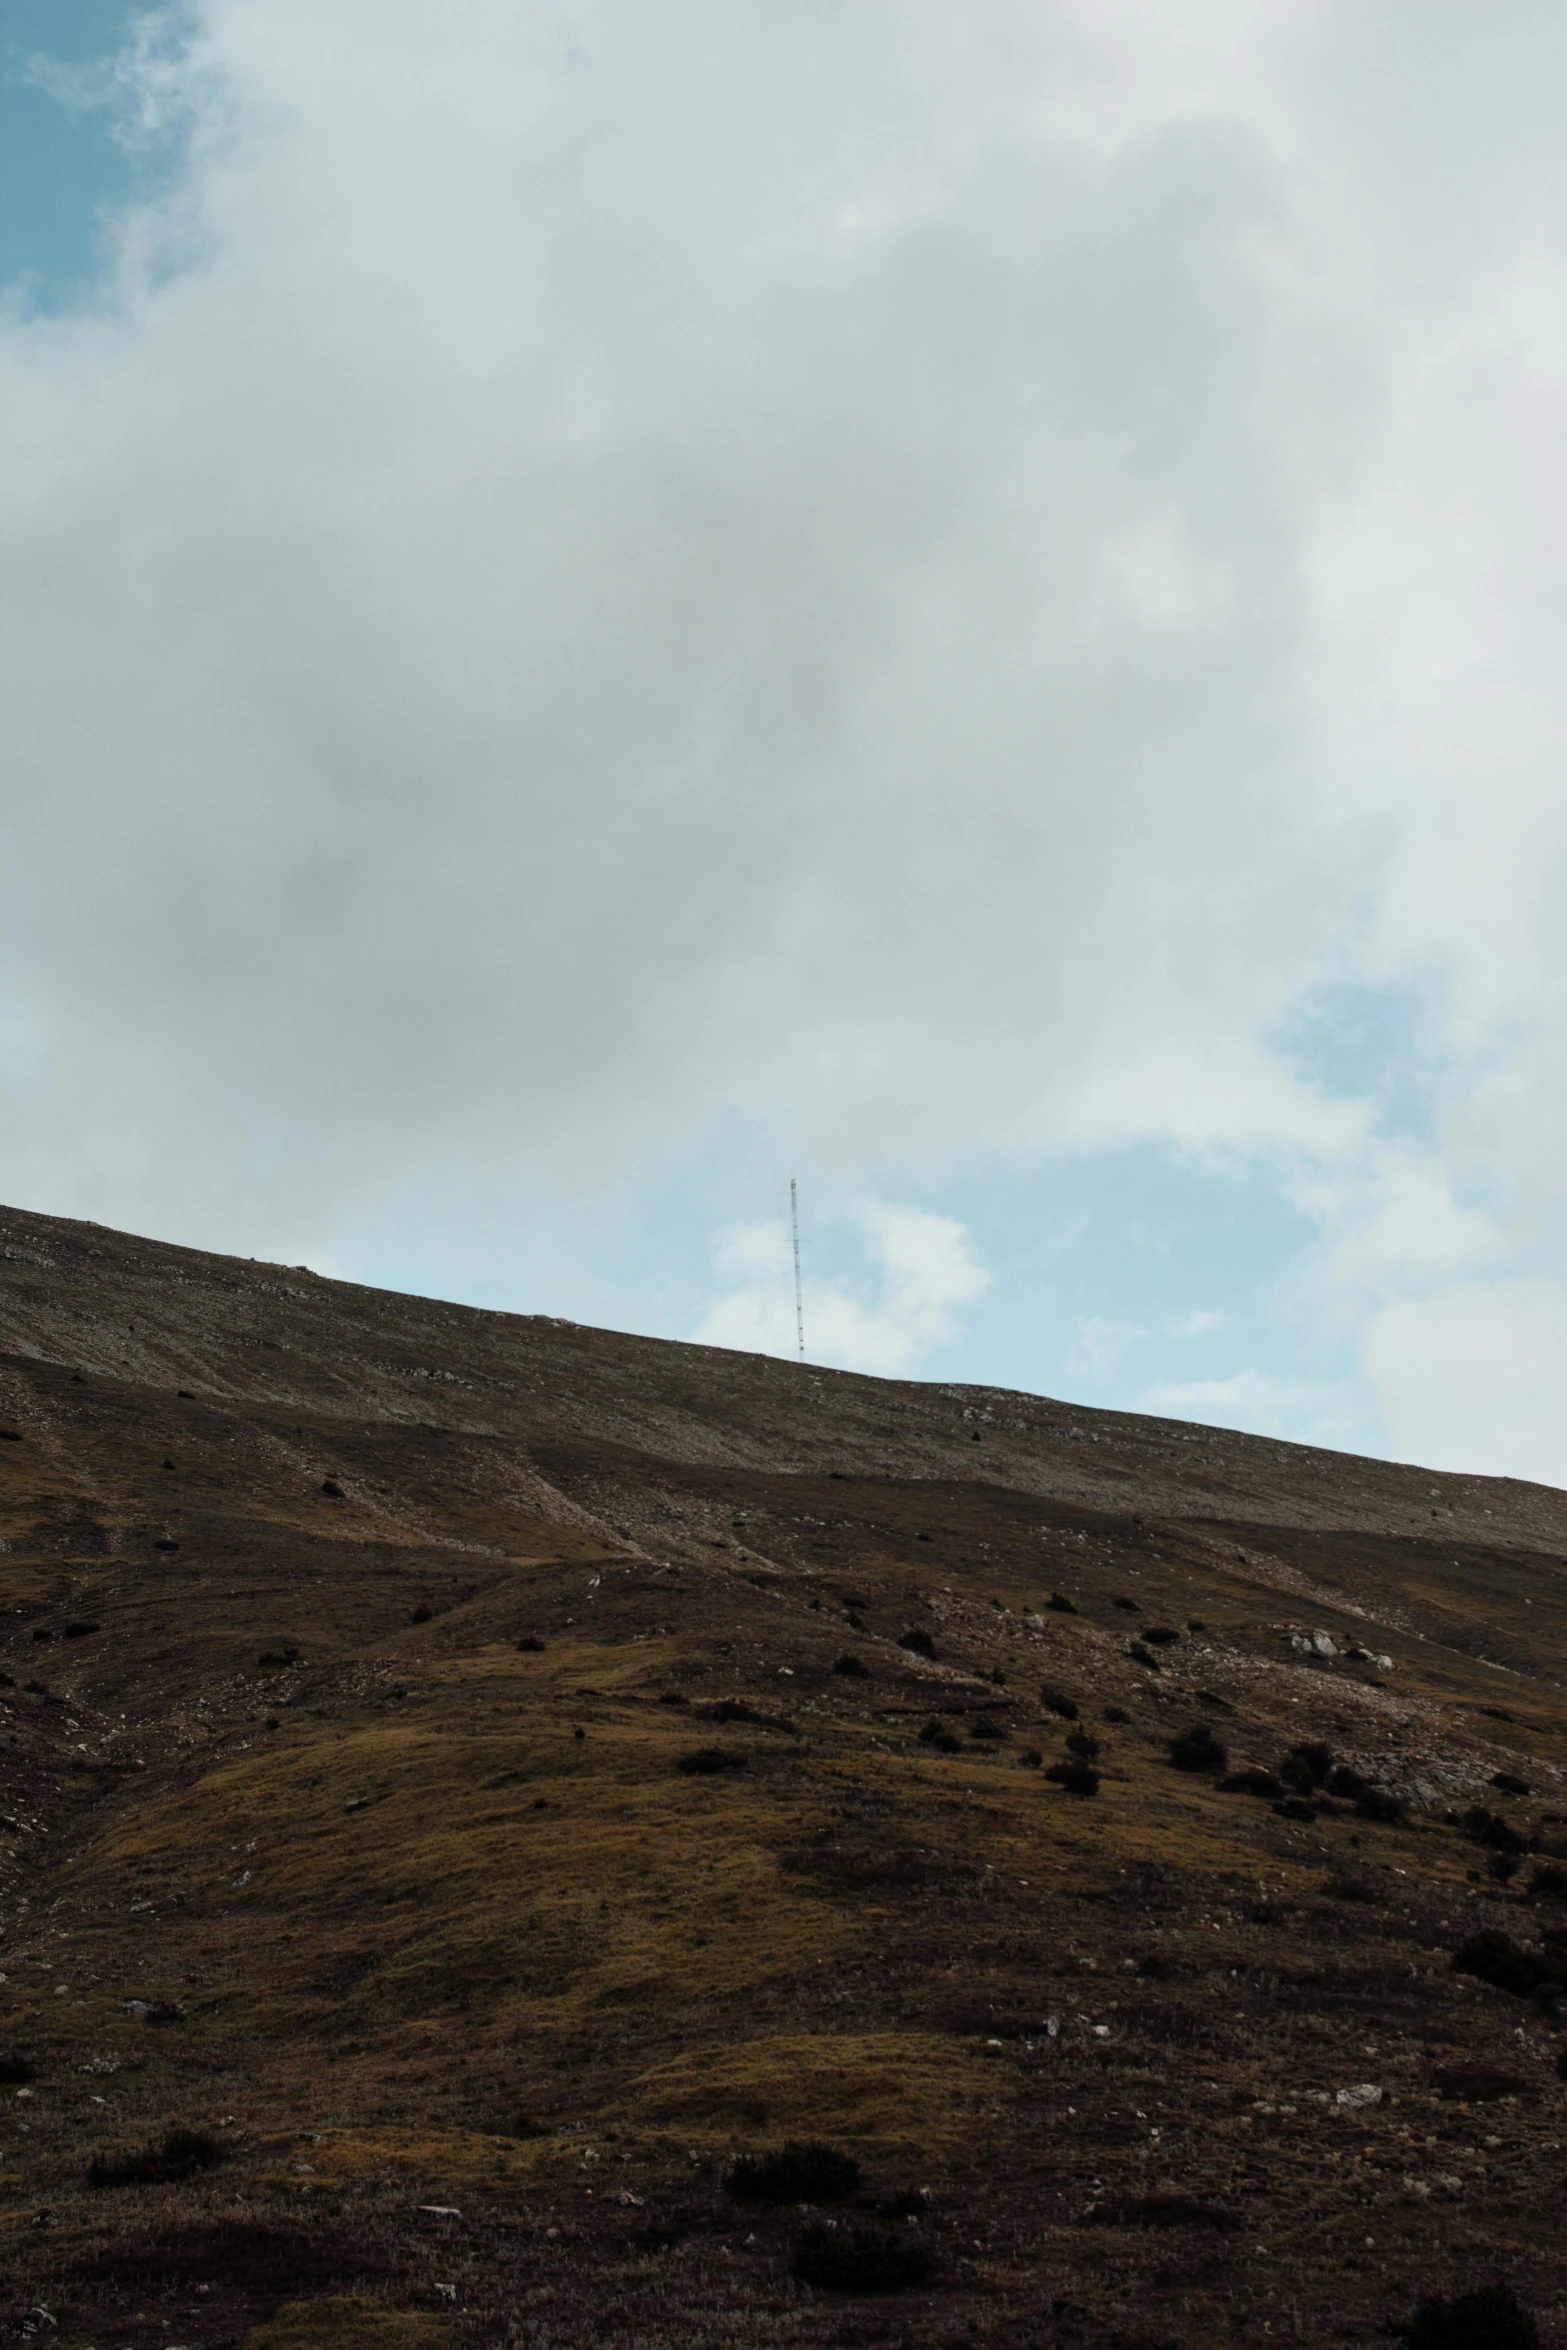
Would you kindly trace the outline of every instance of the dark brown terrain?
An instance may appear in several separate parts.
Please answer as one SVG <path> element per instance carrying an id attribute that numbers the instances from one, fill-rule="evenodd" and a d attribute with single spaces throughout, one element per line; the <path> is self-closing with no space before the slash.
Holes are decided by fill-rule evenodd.
<path id="1" fill-rule="evenodd" d="M 11 1211 L 0 1215 L 0 2220 L 7 2338 L 104 2350 L 435 2350 L 445 2340 L 565 2350 L 735 2350 L 735 2345 L 1180 2346 L 1387 2341 L 1423 2299 L 1502 2281 L 1567 2345 L 1563 2212 L 1567 1946 L 1567 1493 L 1425 1471 L 993 1390 L 891 1382 L 428 1302 Z M 810 2210 L 736 2197 L 730 2165 L 798 2138 L 856 2158 L 858 2192 Z M 829 2249 L 929 2273 L 881 2293 L 802 2283 L 790 2263 L 814 2225 Z M 117 2178 L 114 2165 L 174 2132 L 173 2179 Z"/>

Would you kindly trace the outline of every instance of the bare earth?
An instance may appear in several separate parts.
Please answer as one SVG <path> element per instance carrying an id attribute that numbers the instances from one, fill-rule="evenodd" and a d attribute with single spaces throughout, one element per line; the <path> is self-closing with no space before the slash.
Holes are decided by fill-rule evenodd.
<path id="1" fill-rule="evenodd" d="M 435 2350 L 458 2339 L 550 2350 L 734 2350 L 737 2345 L 1174 2346 L 1385 2341 L 1423 2297 L 1506 2279 L 1555 2345 L 1567 2343 L 1563 2210 L 1567 1951 L 1567 1493 L 1446 1475 L 986 1389 L 889 1382 L 385 1293 L 0 1210 L 0 2319 L 10 2339 L 134 2350 Z M 859 2160 L 858 2195 L 814 2210 L 737 2199 L 724 2183 L 736 2155 L 819 2139 Z M 930 2256 L 926 2279 L 874 2294 L 799 2282 L 790 2259 L 813 2219 Z M 160 2142 L 193 2131 L 215 2159 L 176 2181 L 91 2185 L 90 2166 Z M 1480 1933 L 1510 1936 L 1542 1987 L 1505 1990 L 1452 1964 Z M 1320 1741 L 1316 1784 L 1224 1787 Z M 1169 1743 L 1200 1723 L 1226 1755 L 1180 1770 Z M 1097 1740 L 1096 1794 L 1047 1776 Z"/>

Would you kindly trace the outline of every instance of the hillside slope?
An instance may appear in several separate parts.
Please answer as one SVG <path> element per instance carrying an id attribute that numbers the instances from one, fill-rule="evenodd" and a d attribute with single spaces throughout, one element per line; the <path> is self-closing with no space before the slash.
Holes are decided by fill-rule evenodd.
<path id="1" fill-rule="evenodd" d="M 0 2217 L 11 2325 L 98 2347 L 430 2350 L 449 2337 L 534 2344 L 1091 2343 L 1378 2340 L 1425 2295 L 1504 2275 L 1563 2342 L 1565 2265 L 1545 2217 L 1563 2192 L 1563 2036 L 1549 1980 L 1567 1968 L 1567 1497 L 990 1390 L 892 1382 L 416 1300 L 9 1210 L 0 1213 L 0 2060 Z M 818 2137 L 861 2163 L 859 2195 L 816 2213 L 929 2274 L 893 2296 L 836 2291 L 790 2275 L 810 2215 L 728 2192 L 735 2155 Z M 172 2128 L 196 2134 L 183 2179 L 90 2184 Z M 1517 1945 L 1510 1990 L 1452 1964 L 1480 1934 Z"/>

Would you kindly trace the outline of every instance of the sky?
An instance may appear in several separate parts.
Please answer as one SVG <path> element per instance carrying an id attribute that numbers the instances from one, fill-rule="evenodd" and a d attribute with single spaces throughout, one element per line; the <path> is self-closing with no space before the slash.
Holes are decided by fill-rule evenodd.
<path id="1" fill-rule="evenodd" d="M 1567 796 L 1567 145 L 1567 17 L 1556 0 L 811 0 L 198 0 L 153 12 L 107 0 L 0 0 L 0 530 L 9 747 L 0 779 L 0 1197 L 11 1204 L 471 1302 L 788 1355 L 795 1343 L 787 1184 L 799 1179 L 808 1355 L 866 1372 L 1010 1386 L 1465 1470 L 1567 1482 Z"/>

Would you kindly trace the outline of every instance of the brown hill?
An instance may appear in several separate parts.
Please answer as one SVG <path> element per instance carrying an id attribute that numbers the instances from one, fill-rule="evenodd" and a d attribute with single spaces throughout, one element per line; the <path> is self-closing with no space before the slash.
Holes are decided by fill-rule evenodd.
<path id="1" fill-rule="evenodd" d="M 11 2325 L 60 2343 L 431 2350 L 450 2336 L 533 2345 L 1143 2344 L 1381 2339 L 1425 2297 L 1503 2278 L 1562 2334 L 1563 2036 L 1552 1979 L 1567 1979 L 1567 1494 L 1521 1483 L 1450 1476 L 995 1390 L 882 1381 L 396 1296 L 12 1211 L 0 1216 L 0 1897 L 1 2221 Z M 731 2192 L 734 2159 L 818 2139 L 860 2163 L 858 2190 L 811 2212 Z"/>

